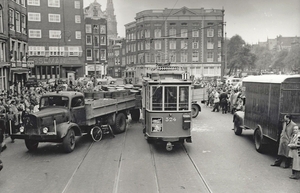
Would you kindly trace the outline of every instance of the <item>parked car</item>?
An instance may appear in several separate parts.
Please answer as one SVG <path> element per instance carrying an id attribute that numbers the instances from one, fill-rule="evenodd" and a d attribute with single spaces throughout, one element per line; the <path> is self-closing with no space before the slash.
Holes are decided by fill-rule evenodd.
<path id="1" fill-rule="evenodd" d="M 36 77 L 29 77 L 25 84 L 26 87 L 37 87 L 38 86 L 38 82 Z"/>
<path id="2" fill-rule="evenodd" d="M 97 79 L 97 84 L 99 85 L 102 84 L 100 85 L 107 84 L 115 84 L 116 83 L 116 79 L 111 77 L 112 76 L 105 76 L 102 78 L 97 78 L 96 81 Z"/>

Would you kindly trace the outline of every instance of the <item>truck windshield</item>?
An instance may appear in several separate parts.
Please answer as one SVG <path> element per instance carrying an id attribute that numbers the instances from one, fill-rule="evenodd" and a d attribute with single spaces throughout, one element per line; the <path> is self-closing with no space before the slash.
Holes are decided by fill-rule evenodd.
<path id="1" fill-rule="evenodd" d="M 64 107 L 68 107 L 69 101 L 68 97 L 60 96 L 45 96 L 41 98 L 40 108 L 41 106 L 41 108 L 46 107 L 59 106 Z"/>

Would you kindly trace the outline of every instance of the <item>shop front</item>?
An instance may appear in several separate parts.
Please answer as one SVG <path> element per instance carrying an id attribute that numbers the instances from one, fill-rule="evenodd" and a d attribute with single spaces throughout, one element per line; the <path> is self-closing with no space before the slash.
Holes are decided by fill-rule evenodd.
<path id="1" fill-rule="evenodd" d="M 48 79 L 65 78 L 74 77 L 74 80 L 75 78 L 83 76 L 84 72 L 83 62 L 77 57 L 33 57 L 29 58 L 34 62 L 34 68 L 31 69 L 31 76 L 35 77 L 39 80 L 44 81 Z"/>

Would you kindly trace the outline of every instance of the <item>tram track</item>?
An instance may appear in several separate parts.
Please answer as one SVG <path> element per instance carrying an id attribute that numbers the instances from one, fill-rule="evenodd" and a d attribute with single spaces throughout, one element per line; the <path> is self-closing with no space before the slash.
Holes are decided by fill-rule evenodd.
<path id="1" fill-rule="evenodd" d="M 83 163 L 85 159 L 90 151 L 95 142 L 94 141 L 89 145 L 88 149 L 85 153 L 83 157 L 79 163 L 78 164 L 74 171 L 69 179 L 62 192 L 63 193 L 65 193 L 67 190 L 73 179 L 80 167 Z"/>
<path id="2" fill-rule="evenodd" d="M 207 182 L 201 172 L 197 165 L 189 153 L 184 144 L 181 145 L 184 151 L 188 157 L 196 171 L 201 181 L 203 182 L 209 193 L 213 193 L 213 192 L 209 186 Z"/>
<path id="3" fill-rule="evenodd" d="M 184 158 L 185 156 L 182 157 L 181 161 L 178 162 L 182 163 L 185 159 L 189 161 L 184 163 L 190 163 L 190 167 L 189 164 L 185 166 L 191 168 L 192 173 L 195 173 L 195 177 L 199 176 L 198 177 L 202 185 L 200 186 L 203 188 L 201 192 L 204 192 L 213 193 L 213 192 L 208 183 L 201 172 L 196 163 L 191 156 L 188 151 L 186 147 L 185 148 L 184 143 L 174 150 L 178 151 L 173 154 L 178 154 L 178 156 L 182 155 L 186 155 L 187 159 Z M 159 162 L 156 157 L 156 153 L 155 148 L 156 147 L 152 146 L 156 144 L 149 144 L 149 149 L 151 156 L 152 165 L 154 170 L 154 176 L 156 184 L 156 192 L 158 193 L 165 192 L 165 185 L 161 184 L 164 180 L 161 178 L 162 172 L 159 172 L 159 170 L 163 166 L 159 166 L 160 163 L 157 162 Z M 179 171 L 174 171 L 174 175 L 184 175 L 185 171 L 184 173 L 180 168 Z M 169 158 L 167 158 L 171 163 L 173 159 L 177 159 L 179 157 L 175 158 L 171 156 L 171 154 Z M 181 182 L 177 182 L 179 183 L 178 186 Z M 165 150 L 160 150 L 163 151 Z M 167 151 L 166 154 L 168 153 Z"/>

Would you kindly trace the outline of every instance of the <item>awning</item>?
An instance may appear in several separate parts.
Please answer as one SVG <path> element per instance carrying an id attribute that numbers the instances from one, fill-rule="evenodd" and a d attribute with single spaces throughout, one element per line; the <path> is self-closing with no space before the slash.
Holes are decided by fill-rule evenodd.
<path id="1" fill-rule="evenodd" d="M 12 73 L 17 74 L 28 74 L 29 73 L 29 69 L 27 68 L 12 68 L 10 69 Z"/>

